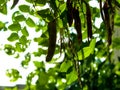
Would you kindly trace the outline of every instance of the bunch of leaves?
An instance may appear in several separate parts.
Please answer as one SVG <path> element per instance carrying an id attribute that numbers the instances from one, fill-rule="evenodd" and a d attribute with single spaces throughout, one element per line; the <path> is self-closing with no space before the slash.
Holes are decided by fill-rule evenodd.
<path id="1" fill-rule="evenodd" d="M 31 89 L 36 90 L 42 89 L 45 90 L 65 90 L 92 90 L 97 89 L 99 90 L 104 89 L 108 90 L 110 89 L 114 90 L 119 89 L 119 77 L 120 79 L 119 63 L 112 63 L 112 58 L 110 58 L 112 55 L 114 53 L 107 49 L 119 48 L 118 43 L 118 38 L 113 39 L 113 47 L 110 47 L 112 40 L 112 35 L 114 22 L 114 14 L 118 19 L 117 13 L 113 12 L 115 10 L 117 11 L 116 7 L 120 9 L 119 1 L 115 0 L 110 0 L 112 1 L 106 0 L 99 0 L 100 5 L 100 9 L 91 7 L 89 3 L 90 0 L 81 0 L 83 1 L 75 0 L 67 0 L 66 2 L 63 0 L 25 0 L 30 3 L 33 4 L 34 10 L 29 7 L 31 6 L 23 4 L 19 6 L 19 11 L 13 13 L 12 20 L 12 24 L 9 25 L 8 28 L 11 32 L 10 36 L 8 37 L 8 41 L 16 43 L 13 45 L 6 44 L 4 51 L 9 55 L 13 55 L 17 52 L 24 52 L 29 45 L 30 41 L 28 38 L 30 32 L 27 30 L 27 26 L 31 28 L 35 28 L 38 33 L 40 28 L 43 34 L 38 37 L 34 38 L 34 41 L 38 43 L 42 48 L 39 48 L 37 52 L 33 52 L 34 56 L 40 56 L 45 54 L 47 63 L 51 63 L 55 65 L 55 66 L 46 70 L 46 62 L 40 61 L 34 61 L 33 64 L 35 65 L 36 69 L 32 72 L 28 74 L 26 85 L 26 89 L 29 90 Z M 22 61 L 22 67 L 27 66 L 31 60 L 31 53 L 27 53 L 25 56 L 25 60 Z M 100 17 L 100 13 L 103 20 L 99 28 L 94 25 L 96 17 Z M 39 24 L 35 23 L 31 17 L 25 17 L 24 14 L 32 15 L 39 18 L 40 22 Z M 58 62 L 53 56 L 59 54 L 64 55 L 63 61 Z M 18 79 L 19 75 L 13 74 L 17 72 L 14 69 L 14 73 L 8 73 L 9 77 L 13 75 L 14 81 Z M 36 75 L 38 78 L 36 82 L 36 85 L 32 86 L 32 80 Z M 50 6 L 45 9 L 35 9 L 38 7 L 42 7 L 47 4 Z M 4 14 L 6 10 L 2 1 L 1 4 L 5 10 L 0 11 Z M 13 4 L 15 5 L 10 8 L 14 8 L 17 4 L 14 0 Z M 4 23 L 0 23 L 2 30 L 4 27 Z M 108 42 L 104 42 L 106 39 L 106 35 L 107 33 Z M 119 25 L 119 21 L 115 20 L 118 22 L 114 25 Z M 42 47 L 48 47 L 48 50 L 44 49 Z M 22 26 L 21 22 L 25 24 L 25 26 Z M 106 60 L 102 60 L 103 57 Z M 40 24 L 41 22 L 45 25 Z M 57 42 L 57 40 L 60 41 L 61 42 Z M 100 4 L 104 3 L 104 5 Z M 60 38 L 57 37 L 60 36 Z"/>

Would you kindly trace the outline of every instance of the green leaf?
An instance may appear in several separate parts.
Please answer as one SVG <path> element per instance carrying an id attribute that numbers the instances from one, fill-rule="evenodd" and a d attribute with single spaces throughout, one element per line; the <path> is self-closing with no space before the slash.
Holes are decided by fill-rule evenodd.
<path id="1" fill-rule="evenodd" d="M 92 39 L 92 41 L 90 43 L 89 47 L 85 47 L 83 48 L 83 51 L 81 50 L 78 52 L 78 58 L 79 60 L 83 60 L 83 56 L 84 56 L 84 58 L 86 58 L 90 56 L 90 54 L 93 54 L 94 51 L 95 45 L 96 44 L 96 39 Z M 83 52 L 83 53 L 82 53 Z"/>
<path id="2" fill-rule="evenodd" d="M 0 7 L 0 11 L 1 13 L 6 15 L 7 13 L 7 4 L 5 3 L 6 4 L 2 4 L 4 5 Z"/>
<path id="3" fill-rule="evenodd" d="M 91 53 L 93 54 L 96 43 L 96 39 L 92 39 L 91 43 L 90 41 L 90 46 L 89 46 L 91 49 Z"/>
<path id="4" fill-rule="evenodd" d="M 49 8 L 45 9 L 42 10 L 38 11 L 37 10 L 37 14 L 41 17 L 40 18 L 47 20 L 45 21 L 49 21 L 53 20 L 53 17 L 52 16 Z"/>
<path id="5" fill-rule="evenodd" d="M 24 0 L 30 3 L 33 3 L 33 1 L 31 0 Z"/>
<path id="6" fill-rule="evenodd" d="M 21 31 L 24 36 L 29 36 L 29 34 L 26 27 L 24 27 Z"/>
<path id="7" fill-rule="evenodd" d="M 27 13 L 31 12 L 30 11 L 30 6 L 26 5 L 20 5 L 19 7 L 20 11 Z"/>
<path id="8" fill-rule="evenodd" d="M 67 84 L 71 85 L 70 84 L 77 80 L 78 76 L 77 78 L 77 73 L 75 69 L 73 69 L 71 73 L 70 71 L 70 73 L 66 75 L 67 83 Z"/>
<path id="9" fill-rule="evenodd" d="M 12 82 L 16 81 L 20 78 L 22 78 L 22 77 L 19 72 L 19 71 L 15 69 L 10 69 L 12 70 L 7 70 L 6 75 L 11 78 L 10 81 Z"/>
<path id="10" fill-rule="evenodd" d="M 45 66 L 43 62 L 35 61 L 33 61 L 34 64 L 36 68 L 44 68 Z"/>
<path id="11" fill-rule="evenodd" d="M 61 19 L 58 19 L 57 23 L 58 23 L 59 28 L 63 28 L 63 23 Z"/>
<path id="12" fill-rule="evenodd" d="M 60 8 L 61 14 L 66 8 L 66 3 L 65 3 L 61 5 L 60 4 L 59 10 Z"/>
<path id="13" fill-rule="evenodd" d="M 39 4 L 39 6 L 44 6 L 46 4 L 47 0 L 36 0 L 36 4 Z"/>
<path id="14" fill-rule="evenodd" d="M 23 52 L 25 50 L 23 49 L 21 44 L 17 42 L 15 45 L 16 47 L 15 46 L 16 51 L 21 52 Z"/>
<path id="15" fill-rule="evenodd" d="M 5 26 L 5 22 L 4 24 L 1 20 L 0 23 L 0 30 L 4 28 Z"/>
<path id="16" fill-rule="evenodd" d="M 11 41 L 12 42 L 19 39 L 19 37 L 17 33 L 13 33 L 8 37 L 8 41 Z"/>
<path id="17" fill-rule="evenodd" d="M 34 21 L 29 17 L 26 21 L 26 24 L 30 27 L 35 27 L 35 25 L 36 25 Z"/>
<path id="18" fill-rule="evenodd" d="M 21 64 L 23 67 L 25 66 L 29 66 L 28 65 L 31 59 L 31 54 L 29 53 L 28 52 L 25 56 L 25 60 L 22 61 Z"/>
<path id="19" fill-rule="evenodd" d="M 115 73 L 119 76 L 120 76 L 120 71 L 116 71 Z"/>
<path id="20" fill-rule="evenodd" d="M 5 44 L 4 49 L 5 53 L 9 54 L 7 55 L 11 55 L 15 54 L 15 50 L 13 46 L 9 44 Z"/>
<path id="21" fill-rule="evenodd" d="M 37 42 L 39 43 L 37 44 L 44 46 L 48 46 L 48 39 L 47 38 L 37 37 L 39 38 L 34 38 L 34 41 Z"/>
<path id="22" fill-rule="evenodd" d="M 84 47 L 83 50 L 83 55 L 82 54 L 82 52 L 81 49 L 78 53 L 78 58 L 79 60 L 83 60 L 82 55 L 83 56 L 84 54 L 84 58 L 87 58 L 91 53 L 91 48 L 89 47 Z"/>
<path id="23" fill-rule="evenodd" d="M 42 54 L 46 54 L 47 52 L 47 51 L 41 48 L 40 49 L 39 47 L 37 52 L 33 52 L 34 56 L 38 56 L 39 58 Z"/>
<path id="24" fill-rule="evenodd" d="M 112 43 L 113 41 L 112 46 L 112 47 L 116 49 L 120 49 L 120 37 L 116 37 L 118 38 L 113 38 Z"/>
<path id="25" fill-rule="evenodd" d="M 48 82 L 48 75 L 44 72 L 40 72 L 39 76 L 40 74 L 39 80 L 39 84 L 42 86 L 46 85 Z"/>
<path id="26" fill-rule="evenodd" d="M 21 27 L 19 23 L 14 23 L 9 26 L 7 27 L 12 31 L 18 31 L 22 28 Z"/>
<path id="27" fill-rule="evenodd" d="M 24 35 L 22 36 L 21 36 L 19 40 L 22 45 L 26 45 L 27 41 L 27 39 Z"/>
<path id="28" fill-rule="evenodd" d="M 72 62 L 68 60 L 69 61 L 65 61 L 61 64 L 60 68 L 60 72 L 67 72 L 68 69 L 72 66 Z"/>
<path id="29" fill-rule="evenodd" d="M 0 0 L 0 4 L 1 4 L 5 3 L 5 0 Z"/>
<path id="30" fill-rule="evenodd" d="M 26 19 L 23 15 L 19 15 L 15 17 L 15 21 L 22 22 L 20 21 L 25 21 Z"/>

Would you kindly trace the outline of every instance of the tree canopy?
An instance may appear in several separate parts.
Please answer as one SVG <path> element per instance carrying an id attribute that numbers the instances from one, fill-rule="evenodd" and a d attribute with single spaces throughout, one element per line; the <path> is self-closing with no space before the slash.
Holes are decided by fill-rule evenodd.
<path id="1" fill-rule="evenodd" d="M 114 34 L 120 26 L 120 17 L 119 13 L 120 7 L 120 0 L 25 0 L 23 4 L 19 3 L 23 0 L 0 0 L 0 13 L 4 15 L 9 15 L 9 12 L 13 12 L 11 17 L 11 21 L 0 21 L 0 32 L 10 32 L 10 36 L 6 36 L 8 41 L 11 43 L 5 43 L 4 48 L 5 53 L 12 57 L 19 59 L 22 53 L 26 52 L 29 47 L 32 43 L 37 43 L 38 47 L 37 51 L 35 50 L 32 52 L 27 52 L 24 57 L 24 60 L 21 61 L 21 65 L 24 69 L 29 65 L 30 61 L 35 66 L 35 70 L 29 73 L 26 79 L 26 85 L 25 89 L 28 90 L 102 90 L 100 89 L 109 90 L 115 90 L 120 89 L 120 66 L 119 57 L 115 58 L 115 54 L 114 50 L 120 50 L 120 37 L 118 32 L 118 36 L 114 35 Z M 20 71 L 14 68 L 6 71 L 6 75 L 11 78 L 11 81 L 16 81 L 23 76 L 18 72 Z M 32 84 L 32 79 L 37 76 L 38 78 L 35 85 Z M 40 36 L 32 36 L 31 30 L 34 30 Z M 98 18 L 102 19 L 102 22 L 97 21 L 97 17 Z M 39 59 L 35 61 L 33 57 L 39 57 Z M 96 2 L 97 6 L 93 6 L 94 4 L 90 2 Z M 46 64 L 52 65 L 52 67 L 46 67 Z M 99 24 L 98 27 L 95 23 Z M 11 2 L 11 5 L 7 5 Z M 34 45 L 33 49 L 36 47 Z"/>

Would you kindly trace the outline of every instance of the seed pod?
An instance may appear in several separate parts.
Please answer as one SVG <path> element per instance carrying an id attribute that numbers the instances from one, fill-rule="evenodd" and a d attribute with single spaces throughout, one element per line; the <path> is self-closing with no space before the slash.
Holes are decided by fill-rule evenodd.
<path id="1" fill-rule="evenodd" d="M 73 22 L 73 13 L 72 10 L 73 12 L 72 2 L 69 0 L 67 0 L 67 19 L 69 26 L 71 26 Z"/>
<path id="2" fill-rule="evenodd" d="M 108 45 L 111 45 L 112 39 L 112 29 L 110 24 L 110 20 L 109 7 L 107 0 L 104 4 L 103 8 L 105 20 L 105 23 L 108 35 Z"/>
<path id="3" fill-rule="evenodd" d="M 74 25 L 77 32 L 79 44 L 80 43 L 82 42 L 82 37 L 81 24 L 81 19 L 80 18 L 78 9 L 74 8 L 74 11 L 73 16 L 75 21 Z"/>
<path id="4" fill-rule="evenodd" d="M 89 4 L 85 2 L 86 6 L 86 15 L 87 25 L 87 29 L 88 33 L 87 31 L 88 35 L 88 41 L 90 37 L 91 39 L 92 37 L 92 23 L 91 16 L 91 12 Z"/>
<path id="5" fill-rule="evenodd" d="M 48 26 L 49 40 L 48 52 L 46 58 L 47 63 L 48 62 L 51 61 L 52 58 L 54 54 L 56 45 L 56 32 L 57 34 L 56 27 L 56 20 L 54 20 L 50 22 L 49 21 Z"/>
<path id="6" fill-rule="evenodd" d="M 103 14 L 102 2 L 102 0 L 100 0 L 99 4 L 100 6 L 100 10 L 101 16 L 103 20 L 103 22 L 105 22 L 105 18 Z"/>
<path id="7" fill-rule="evenodd" d="M 19 1 L 20 0 L 13 0 L 13 5 L 12 3 L 11 9 L 12 9 L 16 6 Z"/>

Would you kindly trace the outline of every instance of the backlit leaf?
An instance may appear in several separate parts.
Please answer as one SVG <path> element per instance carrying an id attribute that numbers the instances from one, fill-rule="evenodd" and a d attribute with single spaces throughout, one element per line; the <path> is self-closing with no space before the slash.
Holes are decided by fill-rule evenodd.
<path id="1" fill-rule="evenodd" d="M 19 39 L 19 37 L 17 33 L 13 33 L 8 37 L 8 41 L 12 41 L 11 42 Z"/>
<path id="2" fill-rule="evenodd" d="M 27 5 L 20 5 L 19 7 L 20 11 L 27 13 L 31 12 L 30 11 L 30 7 Z"/>
<path id="3" fill-rule="evenodd" d="M 35 25 L 36 25 L 34 21 L 29 17 L 26 21 L 26 24 L 30 27 L 35 27 Z"/>
<path id="4" fill-rule="evenodd" d="M 4 5 L 0 7 L 0 11 L 1 13 L 6 15 L 7 13 L 7 4 L 2 4 Z"/>
<path id="5" fill-rule="evenodd" d="M 29 34 L 26 27 L 24 27 L 21 31 L 24 36 L 29 36 Z"/>
<path id="6" fill-rule="evenodd" d="M 92 39 L 92 41 L 90 43 L 89 47 L 84 47 L 83 49 L 83 53 L 82 52 L 81 49 L 78 53 L 78 56 L 79 60 L 83 60 L 82 56 L 83 57 L 84 56 L 84 58 L 87 58 L 91 53 L 92 55 L 95 47 L 96 41 L 96 39 Z M 83 54 L 84 54 L 85 55 L 81 55 Z"/>
<path id="7" fill-rule="evenodd" d="M 66 7 L 66 3 L 65 3 L 61 5 L 60 5 L 59 9 L 61 10 L 61 14 L 65 9 Z"/>
<path id="8" fill-rule="evenodd" d="M 68 84 L 70 84 L 77 80 L 78 76 L 77 78 L 77 74 L 76 70 L 72 70 L 72 72 L 70 72 L 70 73 L 66 75 L 67 83 Z"/>
<path id="9" fill-rule="evenodd" d="M 8 44 L 5 44 L 4 49 L 5 53 L 9 54 L 7 55 L 11 55 L 15 54 L 15 49 L 12 45 Z"/>
<path id="10" fill-rule="evenodd" d="M 67 72 L 68 69 L 72 66 L 72 62 L 68 60 L 69 61 L 65 61 L 61 64 L 60 68 L 60 72 Z"/>
<path id="11" fill-rule="evenodd" d="M 26 19 L 23 15 L 19 15 L 15 17 L 15 20 L 19 22 L 27 20 Z"/>
<path id="12" fill-rule="evenodd" d="M 9 26 L 7 27 L 12 31 L 18 31 L 22 28 L 21 27 L 19 23 L 14 23 Z"/>
<path id="13" fill-rule="evenodd" d="M 19 41 L 20 41 L 21 44 L 26 45 L 27 41 L 27 38 L 23 35 L 24 36 L 20 37 Z"/>
<path id="14" fill-rule="evenodd" d="M 5 22 L 4 24 L 1 20 L 0 23 L 0 30 L 4 28 L 5 26 Z"/>
<path id="15" fill-rule="evenodd" d="M 33 61 L 33 62 L 37 69 L 38 68 L 44 68 L 44 63 L 42 62 L 37 61 Z"/>

